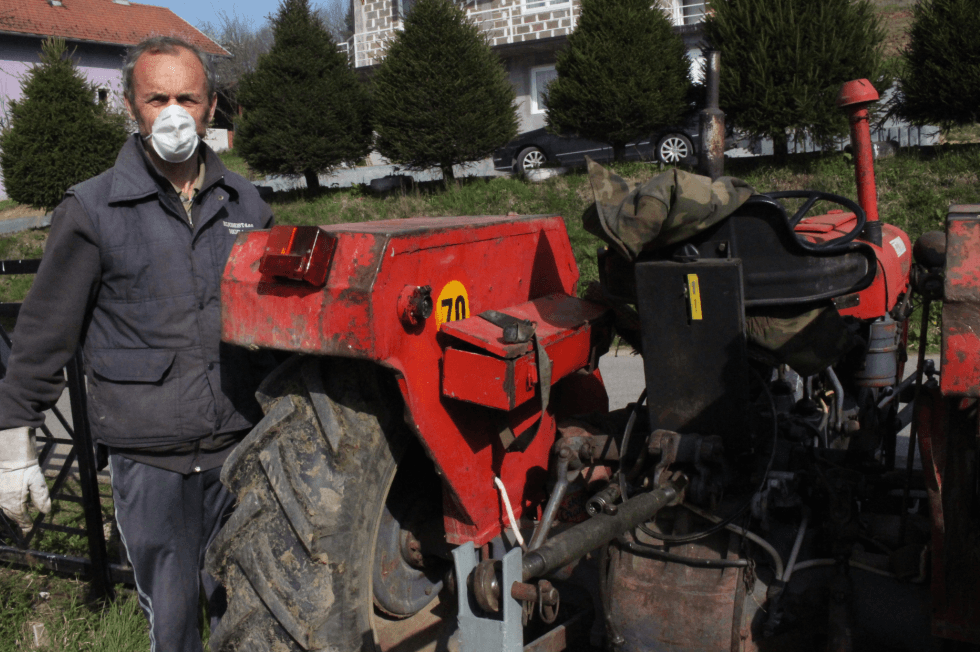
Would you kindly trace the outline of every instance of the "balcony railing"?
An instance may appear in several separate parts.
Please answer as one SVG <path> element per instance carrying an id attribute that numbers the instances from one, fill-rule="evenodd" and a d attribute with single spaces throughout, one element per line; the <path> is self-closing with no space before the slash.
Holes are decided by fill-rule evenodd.
<path id="1" fill-rule="evenodd" d="M 695 0 L 674 0 L 668 13 L 674 25 L 678 26 L 693 25 L 704 21 L 706 10 L 706 2 Z"/>

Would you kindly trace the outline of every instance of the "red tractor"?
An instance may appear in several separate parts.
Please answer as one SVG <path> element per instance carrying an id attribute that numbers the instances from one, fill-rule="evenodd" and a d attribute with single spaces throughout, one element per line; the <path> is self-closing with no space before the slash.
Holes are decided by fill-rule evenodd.
<path id="1" fill-rule="evenodd" d="M 683 242 L 642 256 L 629 266 L 626 284 L 612 284 L 623 263 L 600 255 L 605 304 L 575 298 L 578 273 L 561 216 L 423 218 L 318 227 L 283 227 L 241 235 L 225 271 L 223 338 L 238 345 L 293 352 L 258 391 L 266 415 L 226 463 L 222 477 L 241 502 L 209 552 L 208 564 L 229 589 L 229 610 L 211 641 L 217 650 L 560 650 L 604 646 L 615 650 L 930 649 L 942 638 L 978 643 L 976 398 L 980 393 L 980 345 L 975 328 L 980 287 L 980 207 L 956 208 L 949 218 L 947 262 L 941 237 L 930 236 L 915 252 L 903 231 L 878 221 L 866 104 L 878 98 L 867 82 L 851 82 L 838 102 L 850 112 L 860 201 L 815 192 L 755 195 L 729 218 Z M 634 310 L 640 326 L 627 336 L 643 351 L 646 383 L 634 405 L 611 413 L 598 365 L 625 310 Z M 908 320 L 914 306 L 944 296 L 946 313 L 941 381 L 921 356 L 917 373 L 903 381 Z M 896 442 L 915 411 L 925 473 L 896 468 Z M 775 352 L 793 350 L 793 366 L 755 354 L 747 342 L 749 325 L 777 324 Z M 837 337 L 851 342 L 824 367 L 810 343 Z M 814 310 L 824 316 L 795 333 L 779 329 Z M 809 216 L 817 201 L 841 207 Z"/>

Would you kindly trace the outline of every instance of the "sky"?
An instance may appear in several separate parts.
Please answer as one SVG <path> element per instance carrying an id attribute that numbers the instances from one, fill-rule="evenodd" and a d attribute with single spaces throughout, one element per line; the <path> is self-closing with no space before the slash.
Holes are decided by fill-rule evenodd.
<path id="1" fill-rule="evenodd" d="M 278 7 L 278 0 L 235 0 L 231 2 L 224 0 L 134 0 L 140 4 L 146 4 L 167 7 L 178 16 L 195 27 L 204 22 L 218 23 L 218 13 L 223 11 L 230 15 L 236 14 L 242 17 L 251 19 L 253 26 L 257 29 L 265 23 L 266 16 L 275 13 Z M 314 6 L 321 3 L 315 2 L 310 2 Z"/>

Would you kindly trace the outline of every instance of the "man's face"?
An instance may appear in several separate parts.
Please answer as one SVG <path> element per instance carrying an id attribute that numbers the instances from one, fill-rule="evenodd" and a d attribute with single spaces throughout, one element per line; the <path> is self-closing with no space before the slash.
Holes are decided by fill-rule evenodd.
<path id="1" fill-rule="evenodd" d="M 137 60 L 133 73 L 134 106 L 127 97 L 126 106 L 136 121 L 141 135 L 150 135 L 153 124 L 160 112 L 168 106 L 175 104 L 184 108 L 195 120 L 198 135 L 203 138 L 216 106 L 216 97 L 209 101 L 205 72 L 199 59 L 189 50 L 179 48 L 173 53 L 145 53 Z"/>

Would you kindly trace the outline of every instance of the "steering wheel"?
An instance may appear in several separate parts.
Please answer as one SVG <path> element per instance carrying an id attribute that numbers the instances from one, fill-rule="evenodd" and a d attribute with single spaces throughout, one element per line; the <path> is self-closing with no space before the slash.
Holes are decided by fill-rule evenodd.
<path id="1" fill-rule="evenodd" d="M 799 223 L 818 201 L 827 201 L 838 205 L 854 213 L 856 217 L 856 224 L 854 228 L 843 236 L 818 244 L 810 242 L 804 238 L 797 236 L 797 240 L 803 248 L 812 251 L 824 251 L 850 242 L 861 234 L 867 221 L 866 214 L 859 204 L 847 197 L 816 190 L 805 190 L 801 191 L 782 191 L 766 193 L 770 197 L 777 200 L 784 199 L 806 199 L 804 203 L 791 217 L 787 217 L 788 228 L 793 232 Z"/>

